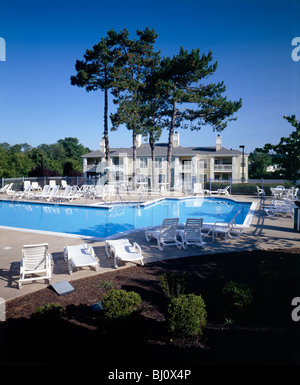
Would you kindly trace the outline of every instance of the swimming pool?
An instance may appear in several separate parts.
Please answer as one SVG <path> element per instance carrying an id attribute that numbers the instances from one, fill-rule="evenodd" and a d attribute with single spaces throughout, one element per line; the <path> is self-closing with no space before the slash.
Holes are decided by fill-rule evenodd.
<path id="1" fill-rule="evenodd" d="M 196 197 L 198 198 L 172 199 L 165 199 L 149 204 L 138 206 L 114 205 L 110 208 L 66 205 L 21 202 L 15 203 L 8 201 L 0 201 L 0 227 L 33 231 L 57 233 L 70 236 L 75 236 L 99 238 L 106 238 L 137 229 L 160 225 L 164 218 L 179 218 L 179 223 L 184 223 L 189 217 L 200 217 L 204 219 L 204 223 L 213 223 L 217 221 L 230 221 L 236 212 L 240 210 L 239 214 L 236 218 L 236 224 L 249 224 L 249 213 L 251 213 L 251 202 L 239 202 L 229 199 Z"/>

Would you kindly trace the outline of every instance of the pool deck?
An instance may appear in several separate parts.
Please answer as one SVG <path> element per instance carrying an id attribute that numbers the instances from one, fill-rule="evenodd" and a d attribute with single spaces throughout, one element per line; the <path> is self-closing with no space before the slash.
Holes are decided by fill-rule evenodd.
<path id="1" fill-rule="evenodd" d="M 105 250 L 105 242 L 100 240 L 72 238 L 72 237 L 6 229 L 0 229 L 0 297 L 7 301 L 47 287 L 49 283 L 42 280 L 23 284 L 22 289 L 18 289 L 19 269 L 21 257 L 22 245 L 48 242 L 52 257 L 52 283 L 65 280 L 70 281 L 108 272 L 114 271 L 113 260 L 107 257 Z M 202 254 L 209 254 L 258 249 L 270 250 L 271 249 L 299 247 L 300 234 L 294 230 L 294 221 L 289 215 L 266 216 L 263 212 L 263 205 L 268 205 L 270 198 L 266 197 L 265 202 L 254 196 L 234 196 L 228 197 L 239 201 L 258 202 L 250 227 L 245 229 L 241 237 L 236 240 L 229 239 L 226 243 L 219 238 L 213 243 L 211 237 L 203 237 L 207 244 L 205 249 L 195 246 L 190 246 L 185 250 L 180 250 L 174 246 L 166 247 L 163 252 L 159 250 L 155 241 L 147 242 L 144 235 L 144 230 L 133 232 L 127 235 L 121 235 L 117 238 L 128 238 L 131 242 L 135 241 L 141 246 L 144 262 L 147 263 L 166 259 L 199 255 L 199 261 Z M 63 250 L 65 246 L 78 245 L 83 243 L 91 244 L 94 249 L 100 267 L 97 272 L 91 268 L 74 269 L 72 276 L 69 274 L 67 264 L 63 257 Z M 134 264 L 119 262 L 119 270 Z M 9 197 L 2 195 L 0 199 L 9 199 Z M 81 200 L 78 203 L 83 204 Z"/>

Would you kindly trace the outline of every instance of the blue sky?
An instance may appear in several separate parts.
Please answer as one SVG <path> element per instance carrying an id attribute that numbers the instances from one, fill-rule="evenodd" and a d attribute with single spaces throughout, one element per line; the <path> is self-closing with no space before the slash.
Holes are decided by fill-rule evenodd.
<path id="1" fill-rule="evenodd" d="M 86 49 L 91 48 L 112 28 L 116 30 L 127 28 L 132 38 L 136 36 L 136 29 L 154 28 L 158 36 L 155 47 L 164 56 L 172 56 L 178 53 L 181 46 L 188 50 L 198 48 L 205 53 L 212 51 L 214 61 L 218 61 L 218 69 L 209 81 L 216 82 L 223 79 L 227 88 L 226 94 L 229 100 L 243 99 L 243 106 L 237 114 L 237 120 L 230 123 L 222 133 L 224 147 L 238 149 L 239 145 L 244 144 L 246 153 L 257 147 L 263 147 L 265 143 L 278 143 L 281 137 L 291 134 L 292 127 L 283 119 L 283 115 L 295 115 L 300 121 L 300 63 L 292 60 L 292 39 L 300 35 L 300 0 L 230 0 L 224 1 L 180 0 L 116 0 L 112 1 L 92 0 L 78 1 L 58 0 L 0 0 L 0 36 L 6 41 L 6 61 L 0 62 L 0 141 L 13 144 L 26 142 L 34 146 L 44 143 L 54 143 L 59 139 L 71 136 L 77 137 L 82 144 L 93 150 L 98 149 L 103 130 L 103 95 L 101 91 L 88 93 L 83 89 L 70 85 L 70 76 L 75 74 L 75 63 L 77 59 L 82 59 Z M 181 146 L 211 146 L 215 144 L 216 133 L 208 126 L 197 132 L 179 129 Z M 110 147 L 128 147 L 132 145 L 131 135 L 124 127 L 110 134 Z M 167 133 L 163 133 L 161 141 L 167 141 Z M 115 110 L 110 103 L 110 112 Z"/>

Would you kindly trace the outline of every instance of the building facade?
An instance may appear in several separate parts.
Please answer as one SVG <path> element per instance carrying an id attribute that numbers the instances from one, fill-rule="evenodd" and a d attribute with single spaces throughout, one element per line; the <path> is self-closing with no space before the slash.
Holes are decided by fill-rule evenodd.
<path id="1" fill-rule="evenodd" d="M 136 171 L 138 183 L 151 187 L 159 185 L 161 186 L 172 187 L 181 180 L 187 187 L 192 186 L 194 182 L 219 181 L 230 181 L 234 183 L 248 180 L 248 154 L 238 150 L 229 149 L 222 147 L 222 139 L 219 134 L 216 139 L 216 145 L 213 147 L 184 147 L 180 146 L 180 137 L 178 133 L 174 134 L 171 174 L 171 186 L 167 186 L 166 180 L 167 170 L 167 143 L 157 143 L 155 146 L 155 183 L 153 183 L 152 170 L 153 171 L 150 146 L 148 143 L 142 144 L 140 135 L 138 135 L 137 142 L 137 156 Z M 105 161 L 105 153 L 104 140 L 100 140 L 100 150 L 83 155 L 83 173 L 86 178 L 97 177 L 105 177 L 108 170 L 111 170 L 115 181 L 121 181 L 126 184 L 131 180 L 133 173 L 133 153 L 132 148 L 111 148 L 110 154 L 111 158 L 111 164 L 109 167 Z"/>

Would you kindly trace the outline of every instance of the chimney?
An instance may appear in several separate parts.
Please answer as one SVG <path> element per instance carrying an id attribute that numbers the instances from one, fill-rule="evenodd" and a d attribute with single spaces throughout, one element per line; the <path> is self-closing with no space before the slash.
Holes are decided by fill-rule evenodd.
<path id="1" fill-rule="evenodd" d="M 141 147 L 142 137 L 142 135 L 141 134 L 137 134 L 136 136 L 137 148 Z"/>
<path id="2" fill-rule="evenodd" d="M 175 132 L 173 136 L 173 146 L 174 148 L 179 147 L 180 143 L 180 137 L 179 133 Z"/>
<path id="3" fill-rule="evenodd" d="M 222 139 L 220 135 L 218 135 L 216 139 L 216 151 L 220 150 L 222 147 Z"/>
<path id="4" fill-rule="evenodd" d="M 105 155 L 105 139 L 101 139 L 100 142 L 100 152 L 104 153 Z"/>

